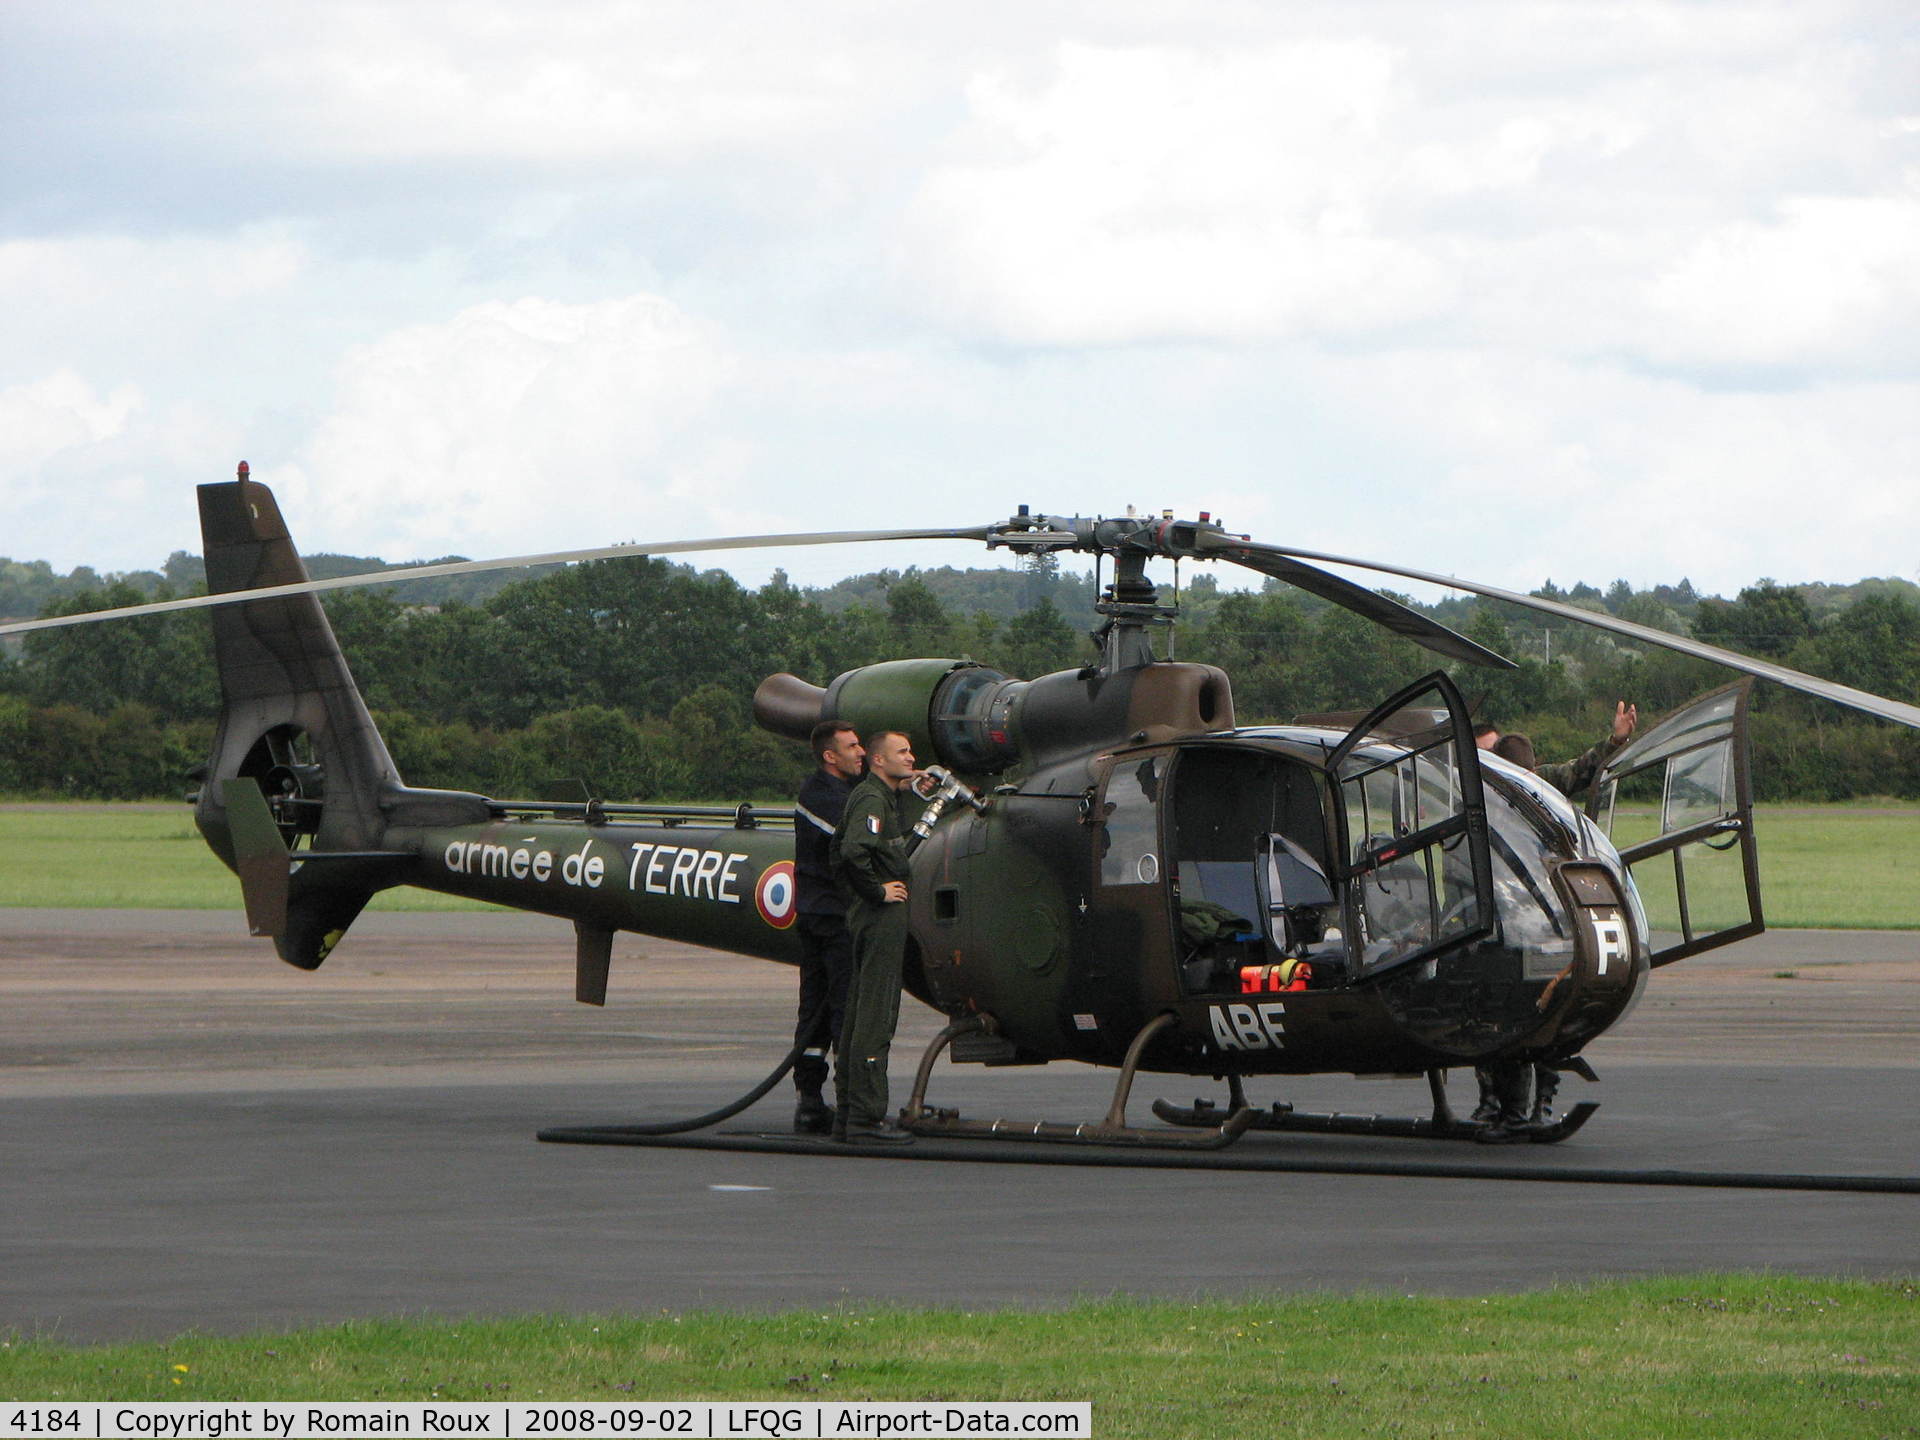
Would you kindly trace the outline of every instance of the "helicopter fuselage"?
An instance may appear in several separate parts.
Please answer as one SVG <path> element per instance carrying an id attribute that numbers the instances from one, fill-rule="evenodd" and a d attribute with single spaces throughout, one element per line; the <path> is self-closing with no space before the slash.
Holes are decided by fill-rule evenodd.
<path id="1" fill-rule="evenodd" d="M 768 677 L 754 697 L 758 722 L 800 741 L 822 720 L 908 732 L 917 752 L 992 790 L 982 806 L 944 814 L 912 860 L 908 989 L 953 1019 L 980 1018 L 956 1059 L 1015 1064 L 1067 1059 L 1116 1065 L 1151 1025 L 1140 1066 L 1173 1073 L 1420 1072 L 1494 1059 L 1566 1060 L 1625 1012 L 1650 969 L 1646 920 L 1617 854 L 1592 825 L 1522 772 L 1478 760 L 1460 691 L 1436 671 L 1346 729 L 1236 727 L 1229 678 L 1213 666 L 1154 661 L 1146 630 L 1165 618 L 1133 540 L 1119 547 L 1099 662 L 1024 682 L 967 660 L 914 659 L 861 666 L 820 689 L 789 675 Z M 503 801 L 404 785 L 313 595 L 255 599 L 214 612 L 223 707 L 195 816 L 210 845 L 240 874 L 251 926 L 295 966 L 319 966 L 374 892 L 404 883 L 573 920 L 581 999 L 603 999 L 613 934 L 624 930 L 784 961 L 798 960 L 792 831 L 740 809 Z M 200 489 L 210 590 L 230 592 L 306 579 L 270 493 L 246 481 Z"/>
<path id="2" fill-rule="evenodd" d="M 1117 1066 L 1140 1028 L 1164 1013 L 1176 1016 L 1141 1057 L 1147 1071 L 1205 1074 L 1410 1073 L 1509 1056 L 1566 1059 L 1625 1013 L 1648 976 L 1647 926 L 1613 849 L 1600 832 L 1534 777 L 1495 761 L 1484 766 L 1496 913 L 1486 937 L 1407 962 L 1463 924 L 1465 865 L 1438 845 L 1423 870 L 1406 858 L 1348 876 L 1339 860 L 1379 837 L 1349 835 L 1354 820 L 1327 761 L 1343 737 L 1330 730 L 1287 727 L 1232 730 L 1101 752 L 1000 787 L 982 810 L 946 814 L 913 857 L 909 991 L 950 1017 L 991 1016 L 994 1036 L 963 1047 L 956 1058 L 1017 1065 L 1066 1059 Z M 651 821 L 507 810 L 479 797 L 434 796 L 437 811 L 471 805 L 475 823 L 408 825 L 404 790 L 381 845 L 414 858 L 389 880 L 569 919 L 589 931 L 633 931 L 787 963 L 798 961 L 792 831 L 776 819 L 714 814 Z M 1357 751 L 1363 761 L 1390 761 L 1398 748 L 1382 740 Z"/>
<path id="3" fill-rule="evenodd" d="M 916 857 L 912 923 L 928 998 L 947 1014 L 989 1013 L 1007 1045 L 989 1064 L 1063 1058 L 1118 1065 L 1134 1035 L 1160 1013 L 1179 1017 L 1144 1054 L 1141 1068 L 1187 1074 L 1410 1073 L 1512 1056 L 1564 1060 L 1623 1015 L 1648 977 L 1647 923 L 1611 844 L 1554 792 L 1514 767 L 1488 765 L 1487 803 L 1496 913 L 1486 937 L 1420 959 L 1471 906 L 1464 867 L 1442 852 L 1424 869 L 1408 858 L 1343 878 L 1341 859 L 1369 842 L 1346 834 L 1347 811 L 1325 762 L 1343 737 L 1334 732 L 1292 727 L 1240 730 L 1118 750 L 995 796 L 987 812 L 946 822 Z M 1395 748 L 1382 742 L 1359 753 L 1384 760 Z"/>

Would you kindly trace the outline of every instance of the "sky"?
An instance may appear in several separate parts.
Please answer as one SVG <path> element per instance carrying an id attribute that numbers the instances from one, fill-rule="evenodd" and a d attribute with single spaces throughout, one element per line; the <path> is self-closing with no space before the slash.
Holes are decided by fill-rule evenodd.
<path id="1" fill-rule="evenodd" d="M 1920 579 L 1920 10 L 1892 3 L 1352 3 L 732 3 L 721 0 L 240 4 L 6 0 L 0 34 L 0 556 L 129 571 L 199 547 L 191 486 L 230 478 L 240 458 L 276 492 L 301 547 L 409 560 L 746 533 L 988 524 L 1025 503 L 1054 515 L 1207 510 L 1262 540 L 1403 563 L 1505 585 L 1678 581 L 1727 595 L 1756 580 Z M 1003 563 L 957 545 L 715 555 L 749 585 L 778 565 L 809 585 L 880 566 Z"/>

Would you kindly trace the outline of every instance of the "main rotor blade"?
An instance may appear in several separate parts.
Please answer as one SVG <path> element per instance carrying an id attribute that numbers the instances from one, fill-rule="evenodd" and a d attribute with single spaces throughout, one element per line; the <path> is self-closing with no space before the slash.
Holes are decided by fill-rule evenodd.
<path id="1" fill-rule="evenodd" d="M 772 548 L 904 540 L 951 539 L 985 541 L 989 527 L 953 529 L 817 532 L 761 536 L 740 536 L 621 545 L 482 560 L 445 562 L 275 586 L 225 592 L 0 625 L 0 635 L 165 613 L 256 600 L 354 588 L 410 580 L 590 560 L 756 548 Z"/>
<path id="2" fill-rule="evenodd" d="M 1216 550 L 1221 557 L 1276 578 L 1339 605 L 1444 656 L 1489 668 L 1515 670 L 1515 663 L 1398 602 L 1271 547 L 1230 537 L 1204 536 L 1201 548 Z"/>
<path id="3" fill-rule="evenodd" d="M 1601 613 L 1452 576 L 1381 562 L 1233 539 L 1229 544 L 1274 555 L 1351 566 L 1465 591 L 1573 621 L 1718 664 L 1888 720 L 1920 729 L 1920 706 L 1877 695 L 1770 662 Z"/>

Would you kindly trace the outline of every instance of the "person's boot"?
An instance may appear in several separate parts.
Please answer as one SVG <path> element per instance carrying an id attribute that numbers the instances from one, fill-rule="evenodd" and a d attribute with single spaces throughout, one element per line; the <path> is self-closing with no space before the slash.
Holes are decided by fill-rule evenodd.
<path id="1" fill-rule="evenodd" d="M 1498 1107 L 1496 1117 L 1474 1138 L 1484 1144 L 1530 1143 L 1535 1100 L 1534 1065 L 1525 1062 L 1509 1063 L 1492 1068 L 1493 1087 Z"/>
<path id="2" fill-rule="evenodd" d="M 834 1108 L 826 1102 L 820 1087 L 800 1090 L 793 1123 L 794 1133 L 805 1135 L 830 1135 L 834 1130 L 836 1117 Z"/>
<path id="3" fill-rule="evenodd" d="M 823 1054 L 809 1049 L 799 1057 L 792 1071 L 797 1094 L 797 1103 L 793 1125 L 794 1133 L 805 1135 L 827 1135 L 832 1133 L 835 1120 L 835 1110 L 825 1099 L 823 1093 L 829 1071 Z"/>
<path id="4" fill-rule="evenodd" d="M 1493 1072 L 1486 1067 L 1475 1067 L 1474 1073 L 1479 1087 L 1479 1101 L 1469 1117 L 1470 1123 L 1483 1125 L 1492 1123 L 1499 1115 L 1499 1103 L 1494 1084 Z"/>
<path id="5" fill-rule="evenodd" d="M 853 1121 L 848 1123 L 843 1134 L 836 1132 L 836 1138 L 852 1144 L 869 1144 L 902 1145 L 914 1143 L 916 1136 L 885 1118 L 876 1122 L 865 1122 Z"/>
<path id="6" fill-rule="evenodd" d="M 1535 1129 L 1545 1129 L 1555 1124 L 1558 1119 L 1552 1105 L 1561 1081 L 1559 1072 L 1546 1066 L 1536 1066 L 1535 1071 L 1535 1097 L 1529 1124 Z"/>

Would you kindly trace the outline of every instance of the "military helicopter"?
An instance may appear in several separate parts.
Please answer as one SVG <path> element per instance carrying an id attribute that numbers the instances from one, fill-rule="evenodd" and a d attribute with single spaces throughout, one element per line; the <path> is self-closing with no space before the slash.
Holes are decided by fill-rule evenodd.
<path id="1" fill-rule="evenodd" d="M 845 672 L 823 687 L 780 673 L 758 686 L 755 719 L 773 733 L 802 740 L 820 719 L 907 733 L 936 783 L 913 858 L 907 989 L 950 1020 L 922 1058 L 901 1123 L 921 1134 L 1213 1147 L 1258 1127 L 1470 1139 L 1484 1127 L 1451 1111 L 1443 1082 L 1451 1068 L 1524 1062 L 1594 1078 L 1581 1052 L 1634 1006 L 1654 969 L 1762 930 L 1746 739 L 1747 695 L 1756 676 L 1918 728 L 1920 708 L 1611 617 L 1449 576 L 1259 542 L 1210 518 L 1015 516 L 978 529 L 854 532 L 673 542 L 434 565 L 316 582 L 308 578 L 273 496 L 241 466 L 237 481 L 198 487 L 209 595 L 0 627 L 3 632 L 210 606 L 224 706 L 194 804 L 199 831 L 240 880 L 248 923 L 291 966 L 318 968 L 378 891 L 407 884 L 569 919 L 575 928 L 577 1000 L 605 1003 L 613 934 L 623 930 L 796 963 L 792 811 L 759 808 L 500 799 L 404 783 L 354 683 L 315 592 L 433 574 L 629 555 L 912 538 L 974 539 L 995 550 L 1091 554 L 1104 579 L 1097 658 L 1082 668 L 1024 680 L 964 658 L 898 659 Z M 1585 813 L 1530 772 L 1478 750 L 1462 692 L 1439 670 L 1361 714 L 1238 727 L 1229 676 L 1217 667 L 1156 659 L 1152 635 L 1175 618 L 1145 566 L 1162 559 L 1230 561 L 1322 596 L 1450 660 L 1504 668 L 1512 663 L 1409 608 L 1319 567 L 1337 563 L 1470 591 L 1727 665 L 1749 677 L 1682 708 L 1607 760 Z M 974 1121 L 926 1102 L 940 1054 L 955 1062 L 1017 1067 L 1067 1059 L 1119 1069 L 1112 1107 L 1099 1123 Z M 1247 1079 L 1326 1072 L 1427 1077 L 1433 1113 L 1407 1118 L 1312 1115 L 1246 1101 Z M 1226 1104 L 1154 1105 L 1165 1126 L 1129 1126 L 1126 1101 L 1139 1071 L 1225 1080 Z M 1623 782 L 1659 794 L 1657 831 L 1620 850 L 1606 828 Z M 1574 1133 L 1596 1108 L 1588 1102 L 1529 1136 L 1548 1143 Z M 1655 934 L 1642 893 L 1659 893 L 1677 934 Z"/>

